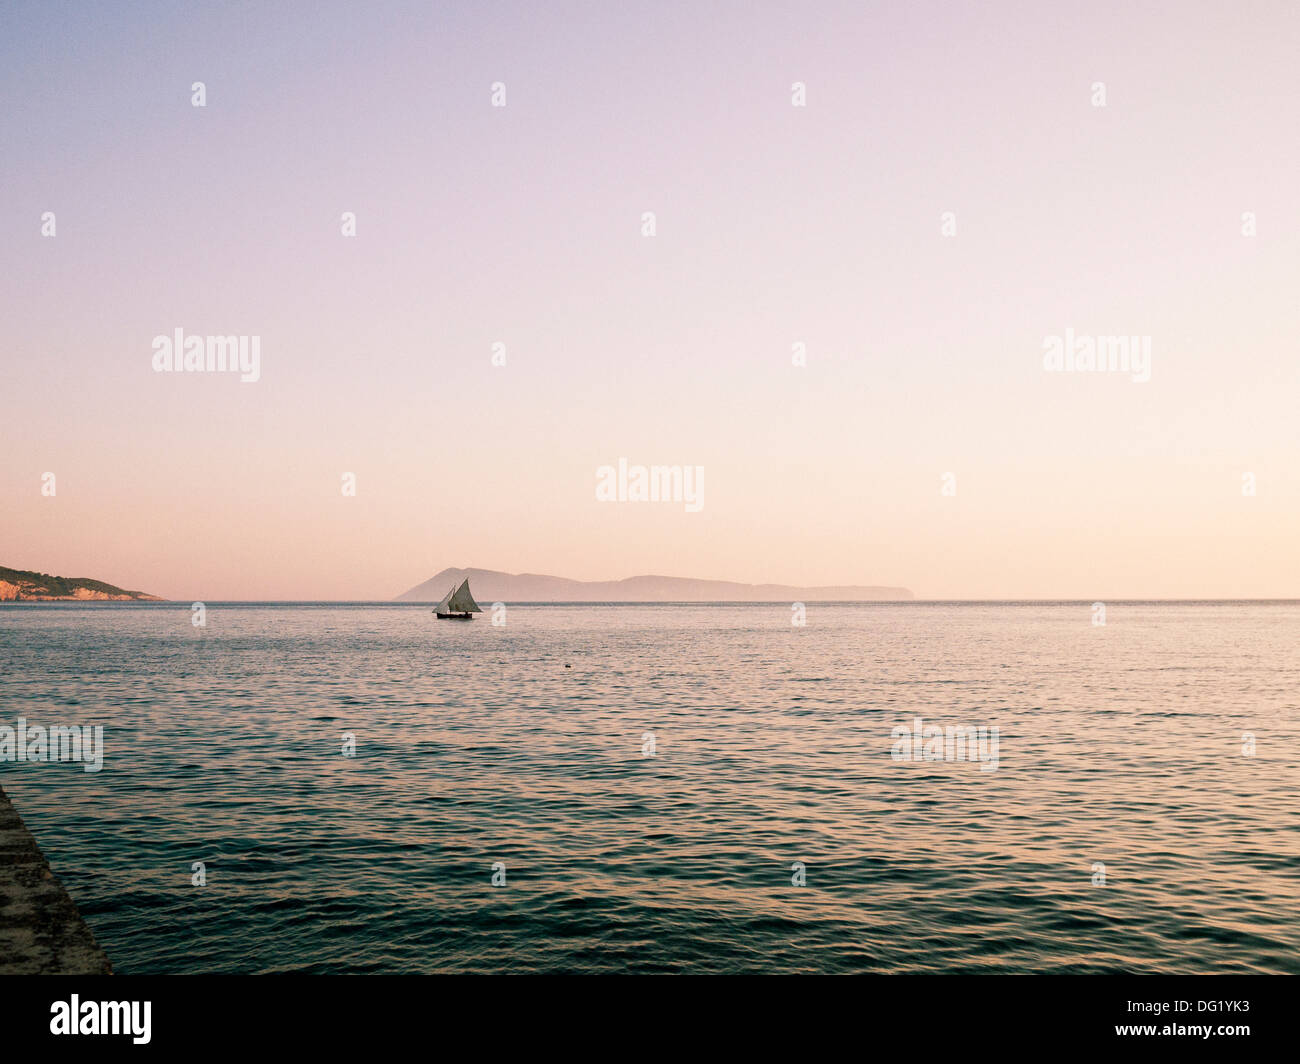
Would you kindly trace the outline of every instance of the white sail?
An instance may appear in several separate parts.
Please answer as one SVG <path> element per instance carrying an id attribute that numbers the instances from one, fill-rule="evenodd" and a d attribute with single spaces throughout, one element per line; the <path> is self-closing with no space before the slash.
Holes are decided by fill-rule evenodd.
<path id="1" fill-rule="evenodd" d="M 477 613 L 482 611 L 472 596 L 469 588 L 468 579 L 465 579 L 439 606 L 440 611 L 447 612 Z"/>
<path id="2" fill-rule="evenodd" d="M 455 586 L 440 600 L 435 607 L 435 613 L 444 614 L 450 612 L 449 602 L 457 589 Z"/>

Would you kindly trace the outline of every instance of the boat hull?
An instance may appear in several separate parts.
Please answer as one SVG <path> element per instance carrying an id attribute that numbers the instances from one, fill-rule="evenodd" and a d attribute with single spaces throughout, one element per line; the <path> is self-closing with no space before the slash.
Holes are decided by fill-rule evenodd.
<path id="1" fill-rule="evenodd" d="M 436 613 L 437 619 L 472 620 L 474 615 L 471 613 Z"/>

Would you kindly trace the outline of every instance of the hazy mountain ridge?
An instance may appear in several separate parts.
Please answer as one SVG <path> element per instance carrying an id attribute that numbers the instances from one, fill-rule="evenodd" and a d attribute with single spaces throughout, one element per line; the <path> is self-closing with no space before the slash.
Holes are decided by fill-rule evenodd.
<path id="1" fill-rule="evenodd" d="M 437 602 L 453 585 L 468 577 L 471 591 L 481 606 L 496 602 L 614 602 L 841 601 L 910 600 L 915 596 L 905 587 L 851 585 L 810 587 L 776 584 L 745 584 L 736 582 L 650 575 L 635 576 L 616 581 L 583 581 L 539 574 L 516 574 L 473 568 L 448 568 L 396 597 L 397 601 Z"/>
<path id="2" fill-rule="evenodd" d="M 105 582 L 88 578 L 70 578 L 0 567 L 0 601 L 165 601 L 158 597 L 141 592 L 125 590 Z"/>

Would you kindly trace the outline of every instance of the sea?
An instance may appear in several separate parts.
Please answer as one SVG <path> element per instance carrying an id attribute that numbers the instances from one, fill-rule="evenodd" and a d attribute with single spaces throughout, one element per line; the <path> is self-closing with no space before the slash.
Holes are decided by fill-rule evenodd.
<path id="1" fill-rule="evenodd" d="M 518 973 L 1300 973 L 1300 602 L 1111 602 L 925 603 L 791 604 L 505 605 L 468 623 L 435 619 L 426 604 L 207 603 L 201 616 L 187 603 L 17 604 L 0 607 L 0 728 L 102 725 L 102 763 L 0 760 L 0 780 L 119 973 Z"/>

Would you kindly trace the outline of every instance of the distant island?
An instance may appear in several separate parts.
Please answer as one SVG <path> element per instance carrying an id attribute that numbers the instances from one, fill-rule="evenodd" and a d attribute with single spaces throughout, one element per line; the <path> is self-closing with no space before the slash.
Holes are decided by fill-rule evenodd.
<path id="1" fill-rule="evenodd" d="M 136 591 L 129 591 L 101 581 L 87 578 L 70 578 L 0 567 L 0 601 L 165 601 L 159 597 Z"/>
<path id="2" fill-rule="evenodd" d="M 593 582 L 535 574 L 516 574 L 473 568 L 449 568 L 396 597 L 396 601 L 437 602 L 454 584 L 469 578 L 474 597 L 485 605 L 491 602 L 756 602 L 909 600 L 914 597 L 910 590 L 900 587 L 847 585 L 843 586 L 800 587 L 778 584 L 746 584 L 733 582 L 649 575 L 630 577 L 619 581 Z"/>

